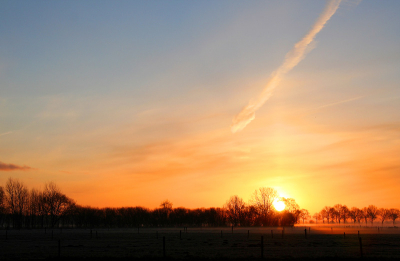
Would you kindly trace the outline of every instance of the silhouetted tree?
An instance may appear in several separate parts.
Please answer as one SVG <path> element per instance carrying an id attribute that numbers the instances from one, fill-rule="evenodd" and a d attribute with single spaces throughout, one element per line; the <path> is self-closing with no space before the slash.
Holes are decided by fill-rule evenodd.
<path id="1" fill-rule="evenodd" d="M 343 205 L 340 209 L 340 218 L 342 218 L 344 223 L 346 223 L 347 217 L 348 219 L 349 211 L 349 210 L 347 206 L 345 205 Z"/>
<path id="2" fill-rule="evenodd" d="M 367 215 L 370 219 L 371 220 L 371 224 L 373 224 L 373 222 L 377 217 L 379 215 L 379 211 L 377 207 L 373 205 L 369 205 L 371 206 L 368 206 L 367 211 Z"/>
<path id="3" fill-rule="evenodd" d="M 251 199 L 251 204 L 257 209 L 258 215 L 261 224 L 265 225 L 269 224 L 271 216 L 272 216 L 273 208 L 273 203 L 277 198 L 278 200 L 278 194 L 276 190 L 272 188 L 271 188 L 262 187 L 257 190 L 255 190 L 255 191 L 252 198 Z"/>
<path id="4" fill-rule="evenodd" d="M 293 198 L 286 198 L 282 197 L 280 200 L 284 202 L 285 206 L 285 210 L 291 213 L 294 213 L 301 208 L 299 206 Z"/>
<path id="5" fill-rule="evenodd" d="M 389 216 L 392 221 L 393 221 L 393 225 L 395 224 L 395 220 L 400 216 L 400 210 L 392 208 L 391 207 Z"/>
<path id="6" fill-rule="evenodd" d="M 363 220 L 364 218 L 365 224 L 367 224 L 369 215 L 368 214 L 368 209 L 369 208 L 365 207 L 362 209 L 362 213 L 361 213 Z"/>
<path id="7" fill-rule="evenodd" d="M 362 219 L 364 218 L 364 211 L 362 209 L 356 208 L 355 207 L 356 215 L 355 213 L 357 220 L 357 221 L 360 225 Z"/>
<path id="8" fill-rule="evenodd" d="M 339 223 L 340 225 L 341 215 L 341 211 L 343 206 L 341 204 L 337 204 L 333 206 L 334 210 L 334 216 L 336 219 L 336 223 Z"/>
<path id="9" fill-rule="evenodd" d="M 241 221 L 241 225 L 242 224 L 245 226 L 252 226 L 256 224 L 257 214 L 257 209 L 254 207 L 256 206 L 248 205 L 245 207 L 244 216 L 244 221 Z"/>
<path id="10" fill-rule="evenodd" d="M 160 207 L 164 209 L 172 210 L 172 208 L 173 204 L 167 199 L 165 200 L 162 202 L 161 201 Z"/>
<path id="11" fill-rule="evenodd" d="M 325 217 L 327 217 L 327 221 L 329 224 L 329 215 L 326 210 L 324 207 L 320 212 L 320 213 L 323 223 L 325 223 Z"/>
<path id="12" fill-rule="evenodd" d="M 321 218 L 321 214 L 319 213 L 314 213 L 313 216 L 314 219 L 315 217 L 315 222 L 318 223 L 318 220 L 322 219 Z"/>
<path id="13" fill-rule="evenodd" d="M 5 189 L 6 191 L 6 198 L 7 204 L 13 217 L 13 228 L 22 228 L 22 218 L 25 211 L 27 207 L 28 199 L 28 190 L 24 184 L 17 179 L 9 178 L 7 181 Z"/>
<path id="14" fill-rule="evenodd" d="M 0 226 L 3 227 L 6 220 L 6 195 L 4 190 L 2 186 L 0 186 Z"/>
<path id="15" fill-rule="evenodd" d="M 330 207 L 329 210 L 329 214 L 333 223 L 335 222 L 335 218 L 336 220 L 338 216 L 338 213 L 335 209 L 334 207 Z"/>
<path id="16" fill-rule="evenodd" d="M 348 215 L 351 219 L 355 223 L 361 219 L 360 216 L 360 212 L 361 210 L 355 207 L 352 207 L 350 211 L 349 209 Z"/>
<path id="17" fill-rule="evenodd" d="M 379 215 L 383 226 L 384 221 L 389 218 L 390 214 L 390 210 L 385 208 L 380 208 L 379 211 Z"/>
<path id="18" fill-rule="evenodd" d="M 42 196 L 42 200 L 44 209 L 46 213 L 50 216 L 51 222 L 51 227 L 53 227 L 57 224 L 61 217 L 63 215 L 69 211 L 73 206 L 75 204 L 73 200 L 64 195 L 56 185 L 55 183 L 51 182 L 46 184 Z"/>
<path id="19" fill-rule="evenodd" d="M 38 219 L 42 213 L 40 208 L 41 206 L 41 193 L 36 189 L 31 189 L 29 193 L 28 202 L 28 208 L 27 212 L 30 222 L 27 223 L 27 225 L 33 228 L 37 226 L 38 220 Z"/>
<path id="20" fill-rule="evenodd" d="M 231 198 L 225 202 L 224 208 L 226 208 L 228 218 L 232 225 L 237 226 L 242 222 L 244 221 L 245 214 L 245 210 L 246 206 L 244 202 L 241 198 L 236 195 L 231 197 L 229 197 Z"/>
<path id="21" fill-rule="evenodd" d="M 310 215 L 309 216 L 309 211 L 305 209 L 301 209 L 300 212 L 300 217 L 303 221 L 303 225 L 305 221 L 305 219 L 308 219 Z"/>

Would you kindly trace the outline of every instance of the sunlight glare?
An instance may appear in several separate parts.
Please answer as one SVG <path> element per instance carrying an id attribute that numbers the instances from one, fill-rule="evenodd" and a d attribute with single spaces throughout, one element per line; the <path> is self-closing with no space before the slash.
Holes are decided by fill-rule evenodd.
<path id="1" fill-rule="evenodd" d="M 275 209 L 278 211 L 281 211 L 285 209 L 285 203 L 281 201 L 275 201 L 273 204 Z"/>

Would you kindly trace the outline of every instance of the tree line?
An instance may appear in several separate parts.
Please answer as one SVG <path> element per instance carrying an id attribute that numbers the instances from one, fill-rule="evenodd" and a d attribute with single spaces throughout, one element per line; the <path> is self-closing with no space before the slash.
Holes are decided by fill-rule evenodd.
<path id="1" fill-rule="evenodd" d="M 355 224 L 356 223 L 360 224 L 363 223 L 368 224 L 369 221 L 372 226 L 374 221 L 379 219 L 382 225 L 386 221 L 391 220 L 395 226 L 395 221 L 399 218 L 400 214 L 400 210 L 395 208 L 379 208 L 374 205 L 369 205 L 368 207 L 360 208 L 355 207 L 349 208 L 345 205 L 337 204 L 332 207 L 326 205 L 321 211 L 314 214 L 313 217 L 318 224 L 318 221 L 322 221 L 322 223 L 335 223 L 340 224 L 341 222 L 346 223 L 350 222 Z"/>
<path id="2" fill-rule="evenodd" d="M 52 182 L 45 184 L 43 190 L 33 189 L 28 189 L 24 183 L 14 178 L 9 178 L 4 187 L 0 186 L 0 228 L 48 228 L 59 227 L 102 227 L 106 228 L 119 227 L 136 227 L 183 226 L 270 226 L 283 225 L 290 226 L 297 222 L 302 213 L 294 199 L 279 198 L 277 192 L 271 188 L 261 188 L 255 191 L 249 203 L 245 203 L 239 196 L 231 196 L 221 208 L 208 208 L 188 209 L 183 207 L 173 208 L 171 202 L 167 200 L 163 201 L 158 208 L 152 209 L 141 207 L 99 208 L 78 205 L 75 201 L 67 196 Z M 277 200 L 283 200 L 286 205 L 285 211 L 279 212 L 274 208 L 273 203 Z"/>
<path id="3" fill-rule="evenodd" d="M 52 228 L 56 227 L 91 228 L 147 227 L 206 226 L 214 227 L 227 226 L 292 226 L 296 223 L 304 222 L 310 218 L 308 210 L 300 208 L 293 198 L 281 198 L 275 189 L 262 187 L 254 191 L 248 203 L 236 195 L 230 197 L 222 207 L 218 207 L 190 209 L 182 207 L 172 208 L 173 204 L 168 200 L 163 201 L 158 208 L 152 209 L 141 207 L 99 208 L 78 205 L 74 200 L 62 193 L 55 183 L 51 182 L 45 184 L 43 190 L 33 189 L 29 190 L 25 184 L 17 179 L 9 178 L 4 187 L 0 186 L 0 228 Z M 358 223 L 370 220 L 372 224 L 379 217 L 382 222 L 391 219 L 394 223 L 400 214 L 398 209 L 379 209 L 372 205 L 364 209 L 353 208 L 349 209 L 344 205 L 337 204 L 333 207 L 325 207 L 319 212 L 313 215 L 315 222 L 334 223 L 353 221 Z M 277 211 L 274 206 L 275 201 L 283 201 L 286 208 L 282 211 Z"/>

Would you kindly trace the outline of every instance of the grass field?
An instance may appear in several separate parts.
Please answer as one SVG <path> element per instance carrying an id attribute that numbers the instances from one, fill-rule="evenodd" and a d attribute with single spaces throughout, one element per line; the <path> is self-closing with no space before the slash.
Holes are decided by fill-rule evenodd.
<path id="1" fill-rule="evenodd" d="M 314 226 L 312 227 L 303 227 L 285 228 L 282 236 L 282 228 L 255 227 L 245 228 L 225 228 L 188 228 L 186 232 L 183 228 L 147 228 L 133 229 L 86 229 L 22 230 L 0 230 L 0 237 L 1 250 L 0 255 L 0 260 L 31 260 L 61 258 L 66 260 L 73 259 L 111 259 L 115 258 L 126 259 L 160 259 L 164 257 L 163 241 L 165 237 L 165 257 L 173 259 L 259 259 L 262 254 L 265 259 L 357 259 L 361 257 L 360 244 L 358 231 L 362 240 L 362 253 L 364 258 L 375 259 L 400 259 L 400 228 L 375 228 Z M 263 237 L 263 249 L 261 243 L 261 237 Z M 304 233 L 307 229 L 307 237 Z"/>

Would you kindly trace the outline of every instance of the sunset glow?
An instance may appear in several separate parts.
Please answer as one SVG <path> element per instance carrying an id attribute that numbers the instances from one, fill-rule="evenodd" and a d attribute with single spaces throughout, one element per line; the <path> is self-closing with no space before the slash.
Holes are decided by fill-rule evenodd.
<path id="1" fill-rule="evenodd" d="M 158 208 L 163 200 L 168 199 L 174 207 L 197 208 L 222 207 L 231 196 L 237 195 L 248 205 L 254 192 L 261 187 L 275 188 L 280 197 L 294 199 L 301 209 L 307 209 L 312 214 L 337 203 L 358 207 L 373 205 L 384 208 L 400 208 L 397 193 L 400 189 L 400 15 L 400 1 L 313 1 L 238 1 L 232 0 L 200 1 L 22 1 L 2 1 L 0 11 L 0 185 L 4 187 L 9 176 L 18 179 L 30 188 L 42 189 L 45 183 L 52 181 L 80 206 L 105 207 L 141 206 L 147 208 Z M 286 207 L 278 202 L 273 205 L 279 212 Z"/>
<path id="2" fill-rule="evenodd" d="M 275 201 L 274 203 L 274 207 L 277 211 L 281 211 L 285 209 L 285 205 L 284 202 L 280 201 Z"/>

